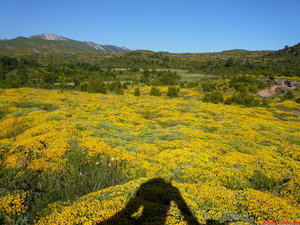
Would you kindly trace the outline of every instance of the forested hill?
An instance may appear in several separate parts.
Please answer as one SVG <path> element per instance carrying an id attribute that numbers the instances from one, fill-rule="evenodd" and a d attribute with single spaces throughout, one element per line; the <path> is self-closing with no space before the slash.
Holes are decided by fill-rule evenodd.
<path id="1" fill-rule="evenodd" d="M 48 36 L 33 36 L 29 38 L 20 37 L 12 40 L 4 40 L 0 41 L 0 71 L 1 77 L 9 77 L 17 76 L 16 74 L 22 74 L 26 71 L 39 70 L 43 69 L 47 71 L 52 70 L 46 67 L 60 67 L 67 71 L 71 70 L 77 73 L 86 73 L 86 69 L 95 71 L 95 75 L 98 71 L 109 70 L 119 68 L 127 69 L 131 71 L 138 71 L 142 69 L 183 69 L 192 73 L 216 75 L 230 75 L 248 74 L 270 76 L 285 76 L 300 77 L 300 56 L 299 52 L 300 44 L 289 47 L 287 46 L 280 50 L 276 51 L 252 51 L 237 49 L 219 52 L 203 53 L 179 53 L 157 52 L 146 50 L 127 51 L 124 47 L 117 52 L 116 46 L 108 46 L 100 45 L 107 50 L 96 49 L 101 46 L 91 42 L 80 42 L 68 39 L 64 37 L 49 34 Z"/>
<path id="2" fill-rule="evenodd" d="M 299 43 L 295 45 L 290 47 L 288 46 L 286 46 L 282 49 L 278 51 L 273 52 L 272 56 L 273 55 L 278 55 L 292 57 L 298 58 L 299 61 L 300 57 L 300 43 Z"/>

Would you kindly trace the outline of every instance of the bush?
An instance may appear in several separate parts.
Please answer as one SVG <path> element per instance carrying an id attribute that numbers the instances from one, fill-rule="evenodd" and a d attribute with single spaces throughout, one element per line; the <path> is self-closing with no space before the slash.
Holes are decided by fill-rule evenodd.
<path id="1" fill-rule="evenodd" d="M 199 83 L 197 82 L 190 82 L 186 84 L 186 87 L 189 88 L 194 88 L 199 86 Z"/>
<path id="2" fill-rule="evenodd" d="M 217 87 L 217 83 L 215 82 L 202 82 L 201 85 L 203 91 L 206 92 L 210 92 L 214 91 Z"/>
<path id="3" fill-rule="evenodd" d="M 105 84 L 106 83 L 101 82 L 100 81 L 99 86 L 98 92 L 103 94 L 107 94 L 107 88 Z"/>
<path id="4" fill-rule="evenodd" d="M 256 85 L 250 85 L 248 90 L 252 93 L 257 93 L 258 91 L 258 86 Z"/>
<path id="5" fill-rule="evenodd" d="M 125 89 L 128 89 L 128 86 L 132 85 L 132 83 L 127 81 L 125 82 L 124 82 L 122 86 L 124 90 Z"/>
<path id="6" fill-rule="evenodd" d="M 269 191 L 274 193 L 278 192 L 280 187 L 280 183 L 273 179 L 268 177 L 260 171 L 259 170 L 255 170 L 253 175 L 249 179 L 250 184 L 253 189 L 265 191 Z"/>
<path id="7" fill-rule="evenodd" d="M 261 106 L 264 107 L 268 107 L 269 105 L 269 101 L 265 98 L 264 97 L 261 101 Z"/>
<path id="8" fill-rule="evenodd" d="M 50 103 L 36 102 L 31 101 L 29 102 L 16 102 L 15 105 L 16 107 L 21 108 L 37 108 L 47 111 L 52 111 L 58 108 L 54 105 Z"/>
<path id="9" fill-rule="evenodd" d="M 114 93 L 118 95 L 124 95 L 124 89 L 122 87 L 118 87 L 118 86 L 114 89 Z"/>
<path id="10" fill-rule="evenodd" d="M 257 83 L 255 76 L 249 75 L 239 75 L 241 76 L 236 76 L 234 77 L 230 80 L 229 85 L 230 87 L 234 87 L 236 85 L 234 84 L 241 83 L 245 83 L 250 84 L 252 85 Z"/>
<path id="11" fill-rule="evenodd" d="M 109 84 L 109 90 L 114 92 L 115 94 L 122 95 L 124 94 L 124 91 L 123 86 L 120 81 L 116 81 L 118 82 L 113 82 Z"/>
<path id="12" fill-rule="evenodd" d="M 136 96 L 140 96 L 140 90 L 137 86 L 137 88 L 135 88 L 134 95 Z"/>
<path id="13" fill-rule="evenodd" d="M 6 192 L 25 191 L 29 193 L 29 199 L 27 203 L 29 207 L 28 213 L 27 215 L 32 223 L 38 213 L 48 206 L 48 204 L 58 201 L 72 201 L 81 196 L 107 187 L 125 183 L 127 180 L 121 171 L 123 166 L 121 163 L 113 163 L 108 160 L 103 160 L 103 157 L 97 156 L 93 158 L 88 158 L 84 152 L 84 151 L 76 149 L 77 150 L 70 150 L 66 155 L 68 162 L 67 166 L 59 171 L 39 171 L 29 170 L 22 168 L 10 168 L 0 167 L 0 186 L 2 191 Z"/>
<path id="14" fill-rule="evenodd" d="M 177 85 L 181 77 L 176 73 L 178 72 L 174 72 L 170 70 L 165 71 L 163 70 L 160 71 L 144 69 L 143 74 L 140 79 L 140 82 L 142 82 L 146 84 L 159 85 Z"/>
<path id="15" fill-rule="evenodd" d="M 178 72 L 173 72 L 169 70 L 167 71 L 159 71 L 157 75 L 157 80 L 160 84 L 165 85 L 176 85 L 179 81 L 181 77 L 176 73 Z"/>
<path id="16" fill-rule="evenodd" d="M 285 94 L 281 97 L 281 101 L 283 101 L 293 99 L 295 98 L 294 93 L 293 95 L 292 91 L 288 90 L 286 94 Z"/>
<path id="17" fill-rule="evenodd" d="M 261 100 L 257 98 L 256 98 L 252 95 L 251 95 L 244 93 L 239 93 L 235 95 L 227 99 L 226 98 L 225 104 L 231 104 L 233 103 L 243 105 L 250 107 L 251 106 L 260 106 L 261 104 Z"/>
<path id="18" fill-rule="evenodd" d="M 185 85 L 188 83 L 184 82 L 179 82 L 180 89 L 181 88 L 185 88 Z"/>
<path id="19" fill-rule="evenodd" d="M 156 87 L 152 87 L 150 93 L 150 95 L 155 96 L 161 96 L 162 94 L 160 91 L 160 89 Z"/>
<path id="20" fill-rule="evenodd" d="M 239 92 L 246 93 L 249 91 L 253 93 L 255 93 L 258 91 L 257 82 L 255 76 L 247 75 L 239 75 L 241 76 L 236 76 L 231 79 L 229 83 L 229 87 L 231 87 L 235 89 L 235 90 Z"/>
<path id="21" fill-rule="evenodd" d="M 91 93 L 98 93 L 107 94 L 107 87 L 106 85 L 102 80 L 98 79 L 89 79 L 87 86 L 87 91 Z"/>
<path id="22" fill-rule="evenodd" d="M 82 91 L 87 92 L 87 88 L 88 84 L 84 82 L 80 83 L 80 84 L 78 88 L 79 91 Z"/>
<path id="23" fill-rule="evenodd" d="M 170 97 L 178 97 L 179 95 L 180 90 L 179 87 L 168 87 L 167 96 Z"/>
<path id="24" fill-rule="evenodd" d="M 229 58 L 224 65 L 225 67 L 229 67 L 234 65 L 234 59 L 233 58 Z"/>
<path id="25" fill-rule="evenodd" d="M 219 103 L 223 103 L 224 101 L 224 99 L 222 93 L 218 92 L 214 91 L 216 92 L 208 92 L 204 94 L 204 95 L 203 101 L 206 102 L 211 102 L 216 104 Z"/>
<path id="26" fill-rule="evenodd" d="M 249 89 L 249 85 L 242 82 L 238 82 L 236 83 L 235 83 L 233 87 L 234 87 L 235 91 L 246 94 L 247 92 L 248 94 Z"/>
<path id="27" fill-rule="evenodd" d="M 8 107 L 1 106 L 0 109 L 0 119 L 4 118 L 9 112 L 7 108 Z"/>

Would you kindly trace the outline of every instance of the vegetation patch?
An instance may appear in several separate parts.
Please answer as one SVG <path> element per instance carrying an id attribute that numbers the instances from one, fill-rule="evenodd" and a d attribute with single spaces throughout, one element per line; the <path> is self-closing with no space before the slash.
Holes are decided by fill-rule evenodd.
<path id="1" fill-rule="evenodd" d="M 36 219 L 40 212 L 48 206 L 48 204 L 58 201 L 72 201 L 88 193 L 100 190 L 104 188 L 124 183 L 127 179 L 122 173 L 122 166 L 119 162 L 118 164 L 112 163 L 106 158 L 100 155 L 92 158 L 88 157 L 80 147 L 74 139 L 70 144 L 71 148 L 66 154 L 65 158 L 69 161 L 64 167 L 57 171 L 46 171 L 46 172 L 30 170 L 22 168 L 8 168 L 1 166 L 0 169 L 0 178 L 1 194 L 2 198 L 10 194 L 19 192 L 28 194 L 20 206 L 26 208 L 21 213 L 12 214 L 2 213 L 2 220 L 6 222 L 21 220 L 18 215 L 25 214 L 27 222 L 31 223 Z M 7 210 L 14 210 L 13 209 L 5 209 Z M 14 207 L 12 204 L 10 207 Z"/>
<path id="2" fill-rule="evenodd" d="M 16 107 L 21 108 L 38 108 L 42 110 L 48 111 L 52 111 L 57 109 L 57 106 L 54 105 L 50 103 L 36 102 L 31 101 L 27 102 L 16 102 L 15 105 Z"/>
<path id="3" fill-rule="evenodd" d="M 9 112 L 8 107 L 4 106 L 0 106 L 0 120 L 4 118 Z"/>
<path id="4" fill-rule="evenodd" d="M 273 99 L 269 107 L 247 107 L 237 104 L 214 104 L 201 101 L 204 94 L 200 89 L 188 88 L 181 88 L 180 95 L 187 95 L 171 98 L 165 95 L 154 97 L 150 95 L 151 86 L 138 86 L 142 94 L 138 97 L 134 95 L 136 86 L 129 85 L 122 96 L 109 92 L 105 95 L 101 94 L 66 90 L 62 93 L 56 90 L 26 89 L 7 89 L 0 95 L 0 100 L 9 100 L 7 106 L 9 111 L 0 121 L 0 135 L 1 161 L 0 178 L 1 194 L 0 207 L 2 223 L 46 224 L 79 223 L 100 223 L 119 214 L 135 196 L 141 185 L 155 178 L 162 178 L 167 186 L 176 188 L 199 223 L 204 223 L 209 220 L 215 220 L 223 222 L 247 223 L 254 224 L 271 219 L 275 221 L 298 221 L 299 176 L 297 172 L 299 168 L 299 114 L 284 112 L 275 108 L 278 100 Z M 48 111 L 37 108 L 17 108 L 12 102 L 20 102 L 25 99 L 29 102 L 51 102 L 54 106 L 59 106 L 59 110 Z M 176 203 L 171 203 L 166 219 L 169 224 L 186 222 Z M 216 80 L 217 86 L 215 91 L 205 93 L 222 92 L 225 100 L 235 92 L 226 83 L 227 89 Z M 295 116 L 280 119 L 273 113 L 284 113 Z M 288 100 L 279 104 L 296 107 L 298 103 Z M 159 86 L 161 93 L 167 93 L 169 86 Z M 28 110 L 19 117 L 15 117 L 16 113 Z M 136 210 L 134 215 L 142 215 L 142 211 Z M 4 209 L 8 204 L 12 206 L 8 211 Z M 20 214 L 14 215 L 15 209 L 19 209 Z M 151 193 L 155 201 L 160 198 Z"/>

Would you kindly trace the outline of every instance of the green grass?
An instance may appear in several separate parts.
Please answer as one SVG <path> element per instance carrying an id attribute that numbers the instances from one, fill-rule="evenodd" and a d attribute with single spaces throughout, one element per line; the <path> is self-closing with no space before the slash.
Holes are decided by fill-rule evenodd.
<path id="1" fill-rule="evenodd" d="M 196 73 L 191 73 L 187 70 L 179 69 L 158 69 L 161 70 L 170 70 L 174 72 L 177 72 L 180 77 L 181 77 L 181 81 L 193 82 L 196 81 L 202 80 L 208 75 L 204 74 Z"/>
<path id="2" fill-rule="evenodd" d="M 37 102 L 31 101 L 29 102 L 19 102 L 15 103 L 15 106 L 19 108 L 37 108 L 47 111 L 52 111 L 58 108 L 54 105 L 50 103 Z"/>
<path id="3" fill-rule="evenodd" d="M 8 107 L 3 106 L 0 106 L 0 120 L 4 118 L 9 112 L 7 108 Z"/>
<path id="4" fill-rule="evenodd" d="M 25 168 L 7 168 L 0 165 L 0 198 L 8 193 L 22 190 L 30 193 L 30 197 L 26 200 L 26 204 L 30 207 L 28 211 L 21 220 L 27 220 L 23 224 L 31 224 L 37 217 L 43 210 L 50 203 L 63 200 L 64 201 L 72 201 L 86 194 L 112 186 L 124 183 L 128 180 L 121 172 L 123 165 L 110 163 L 106 158 L 100 155 L 93 158 L 88 158 L 86 155 L 86 151 L 79 146 L 76 140 L 72 140 L 70 143 L 70 150 L 65 154 L 68 162 L 60 171 L 39 171 L 29 170 Z M 3 220 L 0 213 L 0 224 Z M 11 224 L 22 224 L 15 221 Z"/>

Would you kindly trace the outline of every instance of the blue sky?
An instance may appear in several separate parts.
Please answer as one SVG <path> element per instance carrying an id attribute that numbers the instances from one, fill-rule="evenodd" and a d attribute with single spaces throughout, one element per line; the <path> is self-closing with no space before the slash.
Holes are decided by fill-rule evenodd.
<path id="1" fill-rule="evenodd" d="M 282 48 L 286 45 L 293 45 L 300 42 L 300 0 L 0 0 L 1 5 L 0 22 L 0 38 L 6 38 L 10 39 L 19 36 L 29 36 L 42 33 L 53 33 L 77 40 L 86 41 L 92 41 L 102 44 L 110 44 L 127 47 L 131 49 L 147 49 L 157 51 L 182 52 L 209 52 L 233 49 L 264 50 L 276 50 Z"/>

